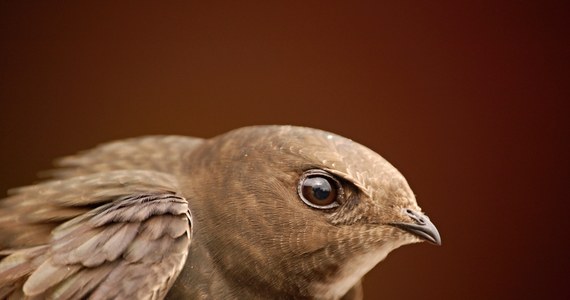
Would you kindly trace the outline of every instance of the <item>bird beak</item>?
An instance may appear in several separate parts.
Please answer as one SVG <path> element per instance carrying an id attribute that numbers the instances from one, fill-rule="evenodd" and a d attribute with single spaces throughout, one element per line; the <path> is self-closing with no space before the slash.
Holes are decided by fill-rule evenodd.
<path id="1" fill-rule="evenodd" d="M 413 222 L 412 223 L 396 222 L 389 224 L 409 232 L 419 237 L 432 243 L 437 245 L 441 245 L 441 239 L 438 231 L 434 224 L 430 220 L 427 216 L 419 212 L 409 209 L 404 209 L 403 213 L 411 218 Z"/>

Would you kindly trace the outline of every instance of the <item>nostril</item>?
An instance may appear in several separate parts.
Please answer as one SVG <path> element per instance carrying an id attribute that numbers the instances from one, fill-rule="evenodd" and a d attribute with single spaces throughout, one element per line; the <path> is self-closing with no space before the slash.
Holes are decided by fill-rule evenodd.
<path id="1" fill-rule="evenodd" d="M 404 210 L 407 215 L 419 224 L 421 225 L 425 225 L 426 223 L 426 217 L 422 215 L 422 214 L 410 209 L 406 209 Z"/>

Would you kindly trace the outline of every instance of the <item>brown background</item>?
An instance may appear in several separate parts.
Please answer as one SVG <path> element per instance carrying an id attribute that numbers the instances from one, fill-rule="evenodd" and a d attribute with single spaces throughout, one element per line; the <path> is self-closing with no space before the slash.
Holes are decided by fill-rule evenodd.
<path id="1" fill-rule="evenodd" d="M 438 2 L 308 2 L 269 4 L 265 1 L 227 4 L 167 3 L 155 7 L 144 3 L 80 6 L 72 1 L 63 4 L 1 1 L 0 8 L 0 190 L 33 182 L 37 171 L 49 168 L 52 159 L 113 139 L 156 133 L 171 133 L 209 137 L 237 127 L 254 124 L 293 124 L 320 128 L 339 133 L 371 147 L 396 165 L 408 177 L 421 205 L 441 230 L 444 246 L 412 245 L 395 251 L 367 276 L 365 290 L 368 299 L 532 299 L 561 299 L 569 297 L 570 261 L 567 247 L 569 219 L 568 109 L 562 103 L 568 100 L 568 17 L 564 6 L 540 1 Z"/>

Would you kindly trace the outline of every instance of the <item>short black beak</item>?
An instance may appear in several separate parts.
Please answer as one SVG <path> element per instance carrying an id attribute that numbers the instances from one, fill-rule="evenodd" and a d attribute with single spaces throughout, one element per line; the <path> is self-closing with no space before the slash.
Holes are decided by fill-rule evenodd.
<path id="1" fill-rule="evenodd" d="M 405 223 L 401 222 L 391 223 L 389 224 L 416 235 L 432 243 L 437 245 L 441 245 L 441 239 L 438 231 L 434 224 L 431 222 L 427 216 L 419 212 L 409 209 L 404 209 L 404 214 L 408 215 L 415 223 Z"/>

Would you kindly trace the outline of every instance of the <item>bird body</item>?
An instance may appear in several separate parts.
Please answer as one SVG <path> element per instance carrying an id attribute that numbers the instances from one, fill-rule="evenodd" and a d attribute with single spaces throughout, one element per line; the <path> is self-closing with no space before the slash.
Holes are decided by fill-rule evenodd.
<path id="1" fill-rule="evenodd" d="M 211 139 L 203 139 L 177 136 L 153 136 L 116 141 L 59 161 L 60 168 L 52 171 L 52 179 L 35 185 L 13 190 L 8 197 L 0 201 L 0 262 L 0 298 L 53 297 L 60 299 L 164 299 L 262 299 L 358 299 L 362 298 L 361 277 L 398 246 L 425 240 L 440 244 L 438 232 L 416 204 L 415 197 L 403 176 L 389 163 L 373 151 L 348 139 L 319 130 L 292 126 L 254 126 L 235 130 Z"/>

